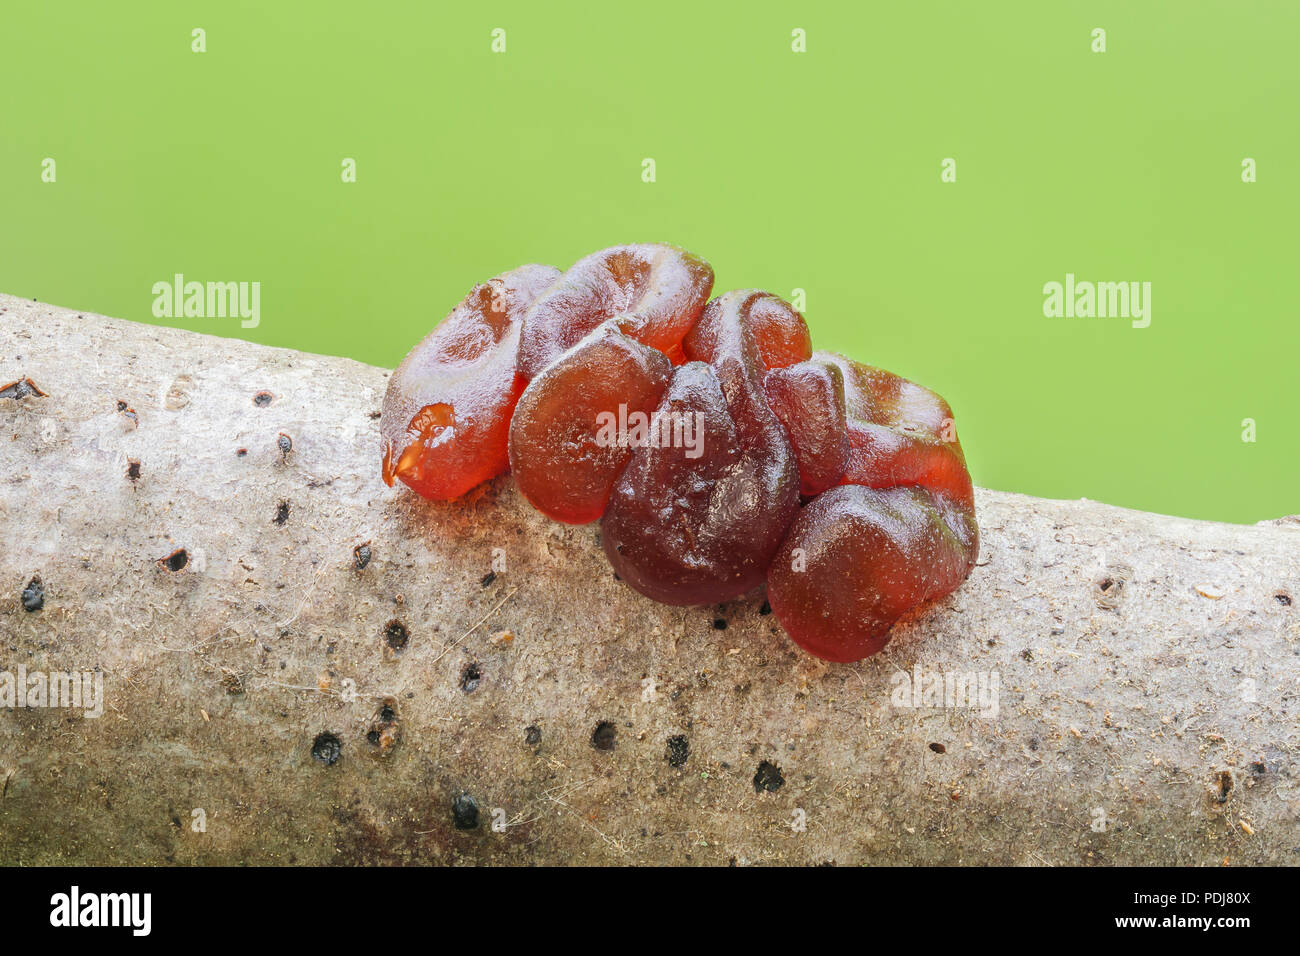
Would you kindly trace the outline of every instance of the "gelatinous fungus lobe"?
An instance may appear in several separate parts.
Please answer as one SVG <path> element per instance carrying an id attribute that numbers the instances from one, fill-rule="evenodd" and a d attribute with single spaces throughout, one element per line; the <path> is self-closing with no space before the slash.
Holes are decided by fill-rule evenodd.
<path id="1" fill-rule="evenodd" d="M 690 361 L 677 368 L 653 419 L 647 444 L 636 448 L 615 486 L 602 526 L 602 545 L 616 572 L 636 590 L 661 602 L 679 605 L 710 603 L 732 599 L 759 584 L 798 507 L 799 477 L 791 446 L 779 421 L 767 404 L 762 382 L 765 368 L 756 338 L 739 310 L 718 306 L 715 333 L 695 354 L 708 361 Z"/>
<path id="2" fill-rule="evenodd" d="M 979 550 L 973 491 L 947 403 L 936 394 L 899 377 L 829 353 L 818 353 L 816 358 L 840 369 L 844 381 L 849 455 L 842 483 L 804 505 L 775 557 L 768 576 L 768 598 L 774 613 L 792 639 L 807 651 L 826 660 L 846 662 L 869 656 L 886 646 L 893 624 L 911 609 L 953 591 L 969 575 Z"/>
<path id="3" fill-rule="evenodd" d="M 817 352 L 815 358 L 838 367 L 843 374 L 850 453 L 842 483 L 881 488 L 902 485 L 918 485 L 946 493 L 973 506 L 973 487 L 957 435 L 951 408 L 943 398 L 931 390 L 892 373 L 853 361 L 837 353 Z"/>
<path id="4" fill-rule="evenodd" d="M 547 366 L 605 322 L 616 318 L 620 329 L 636 341 L 671 355 L 701 314 L 713 284 L 713 271 L 707 262 L 679 248 L 662 244 L 634 244 L 614 247 L 597 252 L 577 262 L 537 299 L 524 319 L 519 348 L 518 371 L 529 382 Z"/>
<path id="5" fill-rule="evenodd" d="M 712 362 L 720 339 L 726 340 L 728 329 L 742 326 L 749 330 L 757 347 L 763 366 L 768 369 L 784 367 L 810 359 L 812 354 L 810 334 L 803 316 L 789 304 L 774 294 L 758 290 L 734 290 L 722 295 L 710 302 L 683 342 L 683 351 L 686 359 Z"/>
<path id="6" fill-rule="evenodd" d="M 579 524 L 595 520 L 603 514 L 614 483 L 632 454 L 632 443 L 640 439 L 672 376 L 673 367 L 665 354 L 636 342 L 607 321 L 549 366 L 528 385 L 516 407 L 509 434 L 510 467 L 521 492 L 536 508 L 555 520 Z"/>
<path id="7" fill-rule="evenodd" d="M 425 497 L 443 500 L 456 498 L 482 482 L 503 473 L 508 467 L 507 441 L 510 418 L 525 384 L 515 369 L 522 316 L 538 297 L 560 274 L 549 266 L 527 265 L 477 285 L 435 329 L 410 352 L 392 376 L 383 403 L 380 426 L 383 448 L 383 478 L 390 487 L 397 478 Z"/>
<path id="8" fill-rule="evenodd" d="M 768 371 L 765 381 L 765 390 L 770 407 L 785 428 L 792 444 L 800 473 L 802 495 L 813 497 L 840 483 L 849 460 L 850 443 L 846 428 L 846 409 L 842 371 L 829 362 L 811 360 Z"/>
<path id="9" fill-rule="evenodd" d="M 756 290 L 731 291 L 710 302 L 700 320 L 683 342 L 685 358 L 713 362 L 719 339 L 727 327 L 742 326 L 751 331 L 764 367 L 769 370 L 765 382 L 766 399 L 789 436 L 800 469 L 802 494 L 810 497 L 838 483 L 845 467 L 849 444 L 845 432 L 845 403 L 842 372 L 827 361 L 811 362 L 811 337 L 803 317 L 791 305 L 773 294 Z"/>
<path id="10" fill-rule="evenodd" d="M 856 661 L 884 648 L 894 623 L 912 608 L 953 591 L 969 574 L 977 546 L 973 511 L 964 510 L 929 490 L 918 486 L 875 489 L 859 485 L 842 485 L 823 493 L 803 508 L 773 561 L 768 578 L 768 598 L 774 613 L 791 638 L 807 652 L 823 659 L 840 662 Z"/>

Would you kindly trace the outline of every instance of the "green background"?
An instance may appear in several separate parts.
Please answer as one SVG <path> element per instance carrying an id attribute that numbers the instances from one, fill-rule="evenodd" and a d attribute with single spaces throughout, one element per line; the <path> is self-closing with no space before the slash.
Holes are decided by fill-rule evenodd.
<path id="1" fill-rule="evenodd" d="M 181 327 L 393 365 L 476 282 L 530 260 L 565 266 L 589 251 L 625 241 L 671 241 L 706 256 L 717 270 L 718 288 L 804 289 L 815 342 L 921 381 L 950 399 L 976 482 L 990 487 L 1238 522 L 1300 511 L 1296 489 L 1297 217 L 1300 194 L 1300 5 L 1288 2 L 791 4 L 339 3 L 6 3 L 0 6 L 0 291 L 151 322 L 152 284 L 182 271 L 188 279 L 262 282 L 261 327 L 244 331 L 236 319 L 165 320 Z M 1151 327 L 1133 330 L 1126 319 L 1045 319 L 1042 287 L 1069 272 L 1084 280 L 1153 282 Z M 1258 183 L 1241 182 L 1242 158 L 1258 161 Z M 957 183 L 939 181 L 944 157 L 957 159 Z M 358 182 L 341 182 L 342 158 L 357 159 Z M 1092 28 L 1106 28 L 1108 52 L 1092 53 Z M 192 28 L 206 29 L 207 53 L 191 53 Z M 43 158 L 57 160 L 57 183 L 41 182 Z M 642 158 L 656 159 L 657 182 L 642 183 Z M 793 28 L 807 31 L 807 53 L 791 52 Z M 507 30 L 505 54 L 490 51 L 494 27 Z M 1241 441 L 1245 417 L 1257 420 L 1258 442 Z"/>

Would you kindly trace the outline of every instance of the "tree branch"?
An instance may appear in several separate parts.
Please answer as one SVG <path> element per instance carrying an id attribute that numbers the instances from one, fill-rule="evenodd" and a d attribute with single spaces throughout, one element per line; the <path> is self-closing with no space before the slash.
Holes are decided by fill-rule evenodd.
<path id="1" fill-rule="evenodd" d="M 1299 525 L 1230 526 L 989 491 L 977 497 L 984 544 L 978 568 L 958 593 L 906 621 L 883 654 L 856 665 L 827 665 L 798 652 L 755 596 L 720 608 L 675 609 L 646 601 L 614 578 L 597 545 L 598 527 L 561 527 L 533 512 L 504 477 L 458 503 L 438 506 L 381 484 L 377 416 L 388 372 L 353 362 L 123 322 L 0 296 L 0 361 L 8 379 L 30 379 L 44 394 L 1 397 L 0 672 L 100 672 L 104 714 L 92 719 L 71 708 L 0 707 L 0 863 L 626 862 L 1295 864 L 1300 858 L 1296 709 L 1300 706 Z M 975 699 L 954 699 L 969 676 Z"/>

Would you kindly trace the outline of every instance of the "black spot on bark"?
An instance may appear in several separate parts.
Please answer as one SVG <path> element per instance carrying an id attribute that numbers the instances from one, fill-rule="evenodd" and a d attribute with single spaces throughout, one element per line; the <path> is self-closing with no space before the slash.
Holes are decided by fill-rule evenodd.
<path id="1" fill-rule="evenodd" d="M 769 601 L 765 599 L 762 603 L 759 610 L 759 614 L 764 616 L 772 614 L 772 609 Z"/>
<path id="2" fill-rule="evenodd" d="M 0 390 L 0 398 L 10 398 L 16 400 L 21 400 L 30 396 L 45 397 L 47 393 L 43 392 L 29 377 L 4 385 Z"/>
<path id="3" fill-rule="evenodd" d="M 591 746 L 595 749 L 603 751 L 613 751 L 616 747 L 617 728 L 614 723 L 607 721 L 601 721 L 594 729 L 591 739 Z"/>
<path id="4" fill-rule="evenodd" d="M 189 557 L 186 549 L 182 548 L 178 548 L 170 554 L 159 561 L 160 566 L 171 572 L 179 572 L 185 569 L 189 562 Z"/>
<path id="5" fill-rule="evenodd" d="M 253 403 L 256 407 L 263 408 L 267 407 L 273 402 L 274 398 L 272 393 L 265 390 L 260 390 L 253 397 Z"/>
<path id="6" fill-rule="evenodd" d="M 725 618 L 718 617 L 713 620 L 712 625 L 715 630 L 725 630 L 729 624 Z"/>
<path id="7" fill-rule="evenodd" d="M 479 823 L 479 811 L 477 803 L 471 795 L 462 793 L 454 798 L 452 805 L 452 813 L 454 825 L 458 830 L 472 830 L 477 828 Z"/>
<path id="8" fill-rule="evenodd" d="M 43 608 L 45 599 L 45 592 L 42 581 L 39 575 L 34 575 L 21 593 L 21 599 L 24 610 L 30 613 L 38 612 Z"/>
<path id="9" fill-rule="evenodd" d="M 290 504 L 286 501 L 281 501 L 278 506 L 276 515 L 273 520 L 276 525 L 283 526 L 288 520 L 290 512 Z"/>
<path id="10" fill-rule="evenodd" d="M 541 729 L 534 725 L 529 725 L 525 731 L 525 741 L 527 745 L 536 747 L 541 742 L 542 734 Z"/>
<path id="11" fill-rule="evenodd" d="M 1216 785 L 1215 800 L 1218 804 L 1222 804 L 1226 803 L 1234 786 L 1234 782 L 1233 777 L 1230 771 L 1225 770 L 1220 772 L 1217 777 Z"/>
<path id="12" fill-rule="evenodd" d="M 317 735 L 313 742 L 311 751 L 312 757 L 328 766 L 337 763 L 341 756 L 342 743 L 338 736 L 330 732 L 324 732 Z"/>
<path id="13" fill-rule="evenodd" d="M 1292 605 L 1292 599 L 1290 595 L 1284 592 L 1278 592 L 1274 597 L 1277 603 L 1285 607 Z"/>
<path id="14" fill-rule="evenodd" d="M 461 689 L 466 693 L 472 693 L 478 688 L 482 678 L 481 669 L 477 663 L 471 663 L 464 670 L 461 675 L 460 684 Z"/>
<path id="15" fill-rule="evenodd" d="M 372 557 L 372 553 L 369 542 L 354 546 L 354 566 L 357 571 L 364 570 L 370 562 Z"/>
<path id="16" fill-rule="evenodd" d="M 409 639 L 409 633 L 405 625 L 397 619 L 392 619 L 385 625 L 383 634 L 386 644 L 395 651 L 400 651 L 407 646 Z"/>
<path id="17" fill-rule="evenodd" d="M 667 738 L 667 760 L 672 767 L 679 768 L 684 765 L 689 756 L 689 742 L 687 737 L 683 735 L 674 735 Z"/>
<path id="18" fill-rule="evenodd" d="M 1126 588 L 1133 576 L 1133 569 L 1127 565 L 1117 564 L 1107 568 L 1105 573 L 1094 583 L 1094 598 L 1099 607 L 1109 610 L 1117 609 L 1123 598 Z"/>
<path id="19" fill-rule="evenodd" d="M 138 481 L 142 473 L 142 467 L 140 461 L 133 459 L 128 459 L 128 467 L 126 473 L 126 478 L 133 482 Z"/>
<path id="20" fill-rule="evenodd" d="M 767 761 L 762 761 L 758 766 L 753 782 L 755 792 L 760 793 L 764 791 L 776 792 L 784 785 L 785 781 L 781 770 L 778 766 Z"/>
<path id="21" fill-rule="evenodd" d="M 928 745 L 931 751 L 937 754 L 942 754 L 946 753 L 946 748 L 944 744 L 935 742 L 933 742 Z"/>
<path id="22" fill-rule="evenodd" d="M 481 586 L 485 588 L 489 586 L 495 581 L 496 577 L 495 571 L 491 571 L 482 577 L 481 582 Z"/>

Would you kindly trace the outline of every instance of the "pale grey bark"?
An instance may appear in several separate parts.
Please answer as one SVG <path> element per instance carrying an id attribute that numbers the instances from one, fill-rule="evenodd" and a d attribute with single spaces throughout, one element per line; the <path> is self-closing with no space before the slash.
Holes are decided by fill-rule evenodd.
<path id="1" fill-rule="evenodd" d="M 388 372 L 357 363 L 123 322 L 0 296 L 0 382 L 29 378 L 47 395 L 0 398 L 0 672 L 102 669 L 104 716 L 50 708 L 0 709 L 0 863 L 459 862 L 1247 864 L 1300 862 L 1300 566 L 1300 524 L 1233 526 L 981 490 L 982 556 L 957 594 L 902 625 L 885 653 L 855 666 L 825 665 L 796 650 L 755 596 L 720 608 L 677 609 L 648 602 L 614 579 L 597 544 L 598 528 L 555 525 L 531 510 L 504 477 L 462 503 L 434 505 L 380 482 L 377 416 Z M 918 667 L 923 674 L 997 675 L 997 715 L 969 706 L 897 706 L 894 680 Z M 467 793 L 480 809 L 477 829 L 455 829 L 452 801 Z M 331 766 L 312 756 L 314 739 L 337 734 L 342 756 Z M 35 575 L 43 582 L 44 607 L 26 612 L 21 594 Z M 389 621 L 402 623 L 409 642 L 395 651 L 384 636 Z M 613 750 L 592 746 L 600 723 L 612 724 Z M 181 547 L 190 563 L 178 572 L 157 563 Z M 367 541 L 371 558 L 362 570 L 353 549 Z M 396 720 L 380 719 L 388 697 Z"/>

